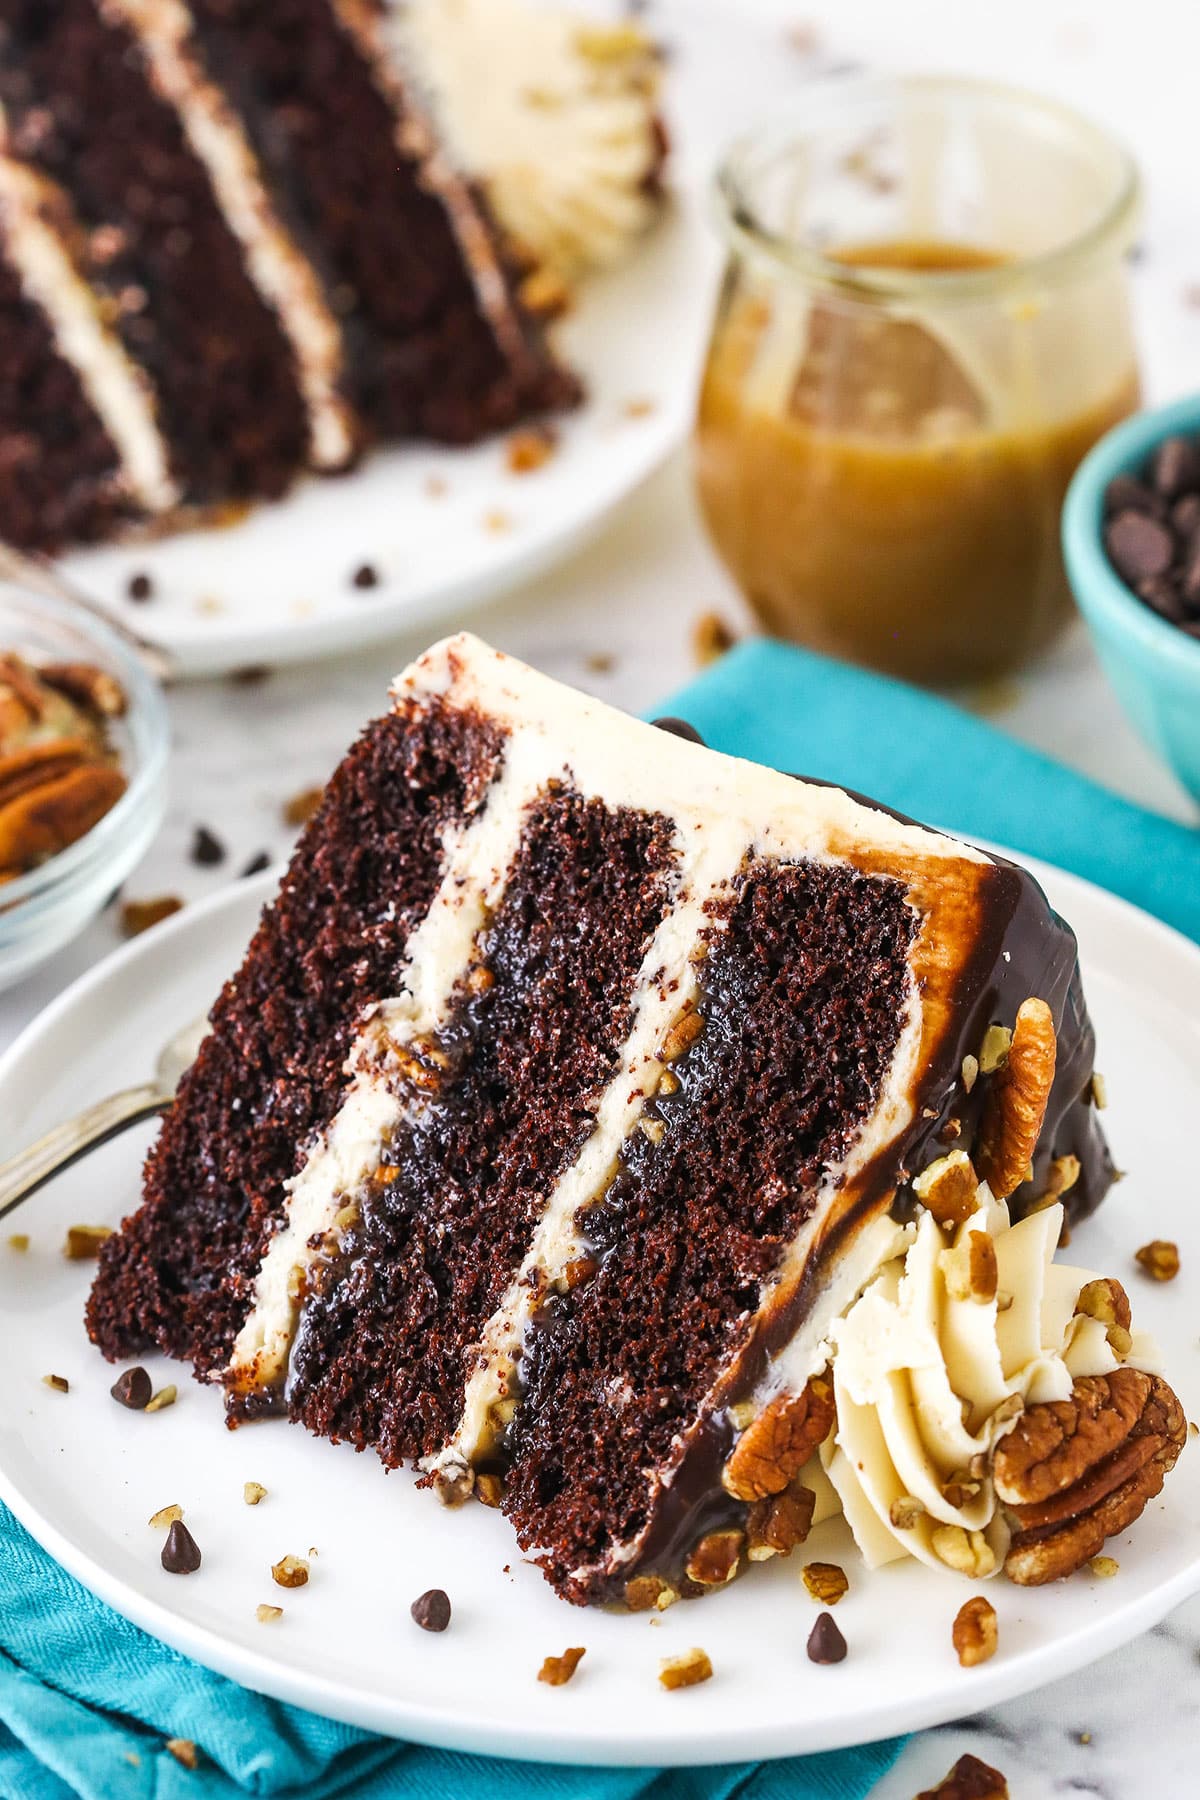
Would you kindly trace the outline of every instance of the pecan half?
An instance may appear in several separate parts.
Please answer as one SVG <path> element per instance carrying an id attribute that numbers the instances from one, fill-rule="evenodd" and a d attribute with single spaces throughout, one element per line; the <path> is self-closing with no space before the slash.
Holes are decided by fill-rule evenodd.
<path id="1" fill-rule="evenodd" d="M 1028 998 L 1018 1010 L 1007 1058 L 994 1074 L 985 1102 L 975 1149 L 975 1162 L 979 1173 L 999 1199 L 1006 1199 L 1026 1178 L 1042 1128 L 1055 1071 L 1056 1039 L 1052 1013 L 1044 999 Z"/>
<path id="2" fill-rule="evenodd" d="M 1078 1379 L 1069 1400 L 1028 1406 L 1012 1430 L 997 1446 L 993 1468 L 997 1496 L 1012 1513 L 1016 1528 L 1004 1570 L 1020 1585 L 1037 1585 L 1072 1574 L 1100 1551 L 1106 1539 L 1130 1526 L 1160 1489 L 1186 1441 L 1187 1423 L 1175 1394 L 1162 1379 L 1124 1366 L 1107 1375 Z"/>
<path id="3" fill-rule="evenodd" d="M 113 806 L 125 790 L 125 779 L 116 769 L 94 762 L 71 767 L 0 805 L 0 869 L 14 871 L 28 869 L 63 850 L 90 830 Z"/>
<path id="4" fill-rule="evenodd" d="M 822 1377 L 812 1377 L 800 1395 L 783 1395 L 773 1400 L 743 1432 L 721 1471 L 723 1488 L 735 1498 L 752 1503 L 784 1490 L 828 1434 L 834 1422 L 834 1399 L 832 1385 Z"/>

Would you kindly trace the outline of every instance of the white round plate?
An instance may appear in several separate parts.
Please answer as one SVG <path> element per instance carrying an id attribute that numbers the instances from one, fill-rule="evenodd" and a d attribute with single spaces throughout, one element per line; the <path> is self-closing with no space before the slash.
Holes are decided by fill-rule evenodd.
<path id="1" fill-rule="evenodd" d="M 1193 1445 L 1134 1531 L 1110 1546 L 1122 1565 L 1116 1580 L 1085 1575 L 1041 1592 L 990 1583 L 1000 1622 L 1000 1653 L 982 1668 L 960 1670 L 950 1645 L 950 1622 L 968 1589 L 913 1562 L 867 1573 L 839 1521 L 820 1528 L 801 1557 L 755 1566 L 725 1592 L 652 1618 L 570 1609 L 520 1557 L 505 1519 L 479 1505 L 448 1513 L 404 1471 L 387 1477 L 373 1457 L 315 1440 L 282 1421 L 225 1431 L 220 1396 L 160 1359 L 150 1366 L 156 1382 L 179 1380 L 178 1404 L 151 1417 L 122 1410 L 107 1395 L 115 1373 L 86 1342 L 81 1319 L 92 1266 L 65 1261 L 60 1248 L 70 1223 L 115 1223 L 135 1204 L 148 1131 L 136 1131 L 57 1179 L 11 1221 L 33 1238 L 27 1254 L 0 1249 L 0 1495 L 53 1555 L 110 1604 L 165 1642 L 259 1691 L 362 1726 L 460 1750 L 589 1763 L 692 1764 L 817 1751 L 933 1724 L 1005 1700 L 1078 1668 L 1145 1630 L 1200 1585 L 1200 1452 Z M 1076 927 L 1112 1101 L 1106 1119 L 1118 1163 L 1131 1173 L 1071 1244 L 1070 1260 L 1126 1279 L 1139 1324 L 1154 1330 L 1189 1416 L 1200 1414 L 1200 1363 L 1191 1293 L 1200 1259 L 1200 1215 L 1191 1198 L 1200 1042 L 1200 950 L 1159 924 L 1080 880 L 1038 867 L 1051 898 Z M 110 958 L 52 1005 L 0 1062 L 0 1141 L 9 1146 L 149 1068 L 158 1044 L 206 1006 L 239 957 L 273 881 L 268 875 L 187 911 Z M 836 1612 L 851 1651 L 840 1667 L 813 1667 L 804 1652 L 815 1609 L 799 1579 L 799 1562 L 816 1557 L 844 1564 L 852 1585 Z M 204 1554 L 202 1570 L 186 1579 L 164 1573 L 150 1514 L 179 1502 Z M 716 1677 L 697 1691 L 665 1693 L 656 1681 L 659 1658 L 700 1643 L 711 1655 Z M 1152 1236 L 1178 1240 L 1185 1274 L 1174 1285 L 1154 1286 L 1132 1267 L 1133 1249 Z M 455 1608 L 450 1630 L 431 1638 L 409 1620 L 409 1602 L 430 1586 L 444 1586 Z M 571 1686 L 554 1690 L 535 1679 L 543 1658 L 578 1643 L 588 1654 Z M 314 1547 L 310 1584 L 290 1593 L 272 1586 L 270 1564 Z M 259 1601 L 281 1601 L 285 1618 L 268 1628 L 254 1619 Z M 252 1510 L 241 1499 L 245 1480 L 263 1482 L 270 1497 Z M 67 1396 L 43 1385 L 49 1371 L 70 1379 Z"/>

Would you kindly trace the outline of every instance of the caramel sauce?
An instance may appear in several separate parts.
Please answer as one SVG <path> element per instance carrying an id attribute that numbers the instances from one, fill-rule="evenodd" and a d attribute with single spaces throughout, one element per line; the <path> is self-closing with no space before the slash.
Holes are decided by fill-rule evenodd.
<path id="1" fill-rule="evenodd" d="M 1059 548 L 1059 514 L 1070 476 L 1092 443 L 1138 404 L 1138 380 L 1129 343 L 1118 341 L 1102 370 L 1074 363 L 1078 305 L 1062 300 L 1044 317 L 1005 310 L 996 296 L 954 304 L 886 307 L 829 292 L 805 305 L 801 295 L 735 296 L 716 330 L 701 391 L 697 432 L 697 474 L 702 509 L 718 550 L 770 632 L 925 682 L 985 678 L 1015 667 L 1055 635 L 1073 612 Z M 999 268 L 1008 258 L 967 244 L 908 240 L 846 246 L 831 255 L 849 266 L 952 274 Z M 1009 372 L 1001 391 L 988 396 L 961 354 L 962 321 Z M 1040 330 L 1058 334 L 1028 356 L 1020 334 Z M 1046 396 L 1046 366 L 1058 389 L 1053 405 Z"/>

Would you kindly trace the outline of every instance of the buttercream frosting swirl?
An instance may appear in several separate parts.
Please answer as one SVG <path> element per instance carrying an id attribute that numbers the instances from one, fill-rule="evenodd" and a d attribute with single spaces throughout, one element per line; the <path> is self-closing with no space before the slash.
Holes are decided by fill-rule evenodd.
<path id="1" fill-rule="evenodd" d="M 524 0 L 415 0 L 401 15 L 402 42 L 429 94 L 443 134 L 464 170 L 482 181 L 502 225 L 537 257 L 568 276 L 617 261 L 652 222 L 657 208 L 653 190 L 662 147 L 656 123 L 659 65 L 651 42 L 634 24 L 593 25 L 560 10 L 531 6 Z"/>
<path id="2" fill-rule="evenodd" d="M 1008 1534 L 991 1485 L 991 1453 L 1024 1404 L 1067 1399 L 1078 1378 L 1107 1374 L 1123 1363 L 1154 1370 L 1157 1352 L 1144 1333 L 1123 1337 L 1079 1309 L 1080 1293 L 1096 1276 L 1053 1260 L 1064 1221 L 1061 1204 L 1052 1204 L 1012 1225 L 1006 1207 L 981 1183 L 975 1212 L 949 1236 L 928 1212 L 922 1213 L 903 1252 L 886 1263 L 831 1331 L 837 1423 L 820 1456 L 861 1553 L 872 1568 L 910 1554 L 934 1566 L 960 1566 L 950 1552 L 967 1534 L 974 1574 L 993 1573 L 1004 1561 Z M 980 1298 L 969 1277 L 972 1249 L 990 1272 Z"/>

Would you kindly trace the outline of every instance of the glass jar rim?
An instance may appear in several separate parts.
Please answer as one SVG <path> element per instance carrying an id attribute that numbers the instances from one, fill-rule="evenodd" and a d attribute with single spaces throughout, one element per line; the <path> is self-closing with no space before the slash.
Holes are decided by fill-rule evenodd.
<path id="1" fill-rule="evenodd" d="M 803 110 L 795 108 L 733 141 L 718 167 L 713 183 L 720 224 L 730 242 L 742 252 L 770 263 L 792 276 L 862 301 L 894 302 L 918 296 L 947 302 L 987 300 L 1017 290 L 1068 279 L 1099 255 L 1123 255 L 1133 241 L 1141 200 L 1141 179 L 1133 157 L 1120 140 L 1074 108 L 1018 86 L 977 78 L 954 76 L 829 78 L 806 86 Z M 1110 199 L 1084 227 L 1043 251 L 1011 257 L 983 268 L 936 271 L 840 261 L 816 246 L 767 227 L 758 216 L 746 187 L 752 161 L 817 135 L 823 126 L 814 119 L 814 103 L 830 102 L 843 114 L 848 100 L 905 97 L 964 97 L 1025 111 L 1057 129 L 1067 131 L 1112 162 L 1114 175 Z"/>

